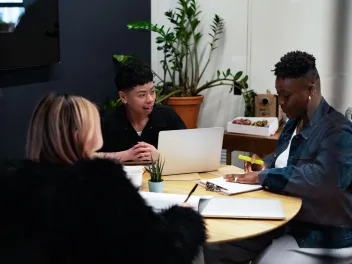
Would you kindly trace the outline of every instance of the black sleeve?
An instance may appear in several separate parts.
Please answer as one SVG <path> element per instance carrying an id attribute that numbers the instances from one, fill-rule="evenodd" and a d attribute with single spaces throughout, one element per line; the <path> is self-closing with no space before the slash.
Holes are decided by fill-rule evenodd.
<path id="1" fill-rule="evenodd" d="M 109 246 L 116 247 L 116 250 L 119 254 L 116 259 L 117 263 L 142 263 L 150 261 L 154 263 L 162 263 L 177 264 L 175 263 L 191 264 L 205 242 L 206 236 L 205 224 L 200 214 L 192 209 L 174 206 L 166 210 L 159 214 L 155 213 L 146 203 L 126 177 L 121 165 L 115 163 L 107 160 L 97 160 L 93 161 L 97 164 L 87 168 L 89 175 L 94 175 L 92 179 L 92 190 L 88 189 L 87 196 L 93 197 L 101 195 L 99 202 L 96 202 L 97 197 L 90 201 L 95 206 L 100 219 L 95 225 L 99 226 L 97 231 L 99 236 L 103 233 L 107 233 L 107 237 L 99 240 L 106 240 Z M 107 244 L 101 242 L 101 246 L 105 248 Z M 115 251 L 109 253 L 115 255 Z M 88 229 L 93 230 L 92 226 Z M 86 200 L 82 201 L 87 204 Z"/>
<path id="2" fill-rule="evenodd" d="M 101 129 L 103 141 L 103 145 L 99 152 L 113 152 L 108 148 L 110 139 L 109 137 L 109 133 L 107 133 L 108 129 L 107 128 L 109 122 L 106 120 L 109 120 L 109 115 L 111 115 L 111 113 L 107 110 L 103 110 L 105 111 L 100 111 L 100 115 Z"/>
<path id="3" fill-rule="evenodd" d="M 178 114 L 172 109 L 172 130 L 187 129 L 187 128 L 184 122 Z"/>

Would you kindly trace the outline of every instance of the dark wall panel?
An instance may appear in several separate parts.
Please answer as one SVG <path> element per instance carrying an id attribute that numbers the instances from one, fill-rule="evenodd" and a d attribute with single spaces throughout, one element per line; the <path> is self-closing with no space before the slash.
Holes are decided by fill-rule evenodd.
<path id="1" fill-rule="evenodd" d="M 6 81 L 7 87 L 0 90 L 0 158 L 12 157 L 16 158 L 24 156 L 26 133 L 30 117 L 35 105 L 42 96 L 51 91 L 81 95 L 101 105 L 105 102 L 106 98 L 116 96 L 113 82 L 114 72 L 114 66 L 111 58 L 111 54 L 133 54 L 140 57 L 150 63 L 150 34 L 146 32 L 135 32 L 127 29 L 127 23 L 131 21 L 142 20 L 150 21 L 150 0 L 131 0 L 127 1 L 111 0 L 78 0 L 74 1 L 59 0 L 61 62 L 50 69 L 49 73 L 31 69 L 20 70 L 12 73 L 0 74 L 0 87 Z M 18 83 L 31 83 L 24 85 L 18 85 Z"/>

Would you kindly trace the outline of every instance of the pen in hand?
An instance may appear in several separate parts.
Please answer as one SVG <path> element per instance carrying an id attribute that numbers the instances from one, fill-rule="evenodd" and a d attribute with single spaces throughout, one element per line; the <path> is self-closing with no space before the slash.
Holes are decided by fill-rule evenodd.
<path id="1" fill-rule="evenodd" d="M 197 182 L 190 192 L 184 202 L 185 203 L 186 203 L 192 194 L 196 189 L 198 185 L 198 184 Z"/>

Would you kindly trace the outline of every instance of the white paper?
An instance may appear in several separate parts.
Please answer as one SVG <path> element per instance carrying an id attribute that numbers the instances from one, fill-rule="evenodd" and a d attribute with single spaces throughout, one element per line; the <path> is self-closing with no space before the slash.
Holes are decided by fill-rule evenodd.
<path id="1" fill-rule="evenodd" d="M 184 202 L 187 197 L 188 194 L 174 194 L 162 193 L 144 192 L 140 192 L 141 196 L 143 197 L 147 204 L 155 209 L 155 211 L 158 211 L 169 208 L 172 206 L 176 205 L 180 205 Z M 194 196 L 192 195 L 187 202 L 194 210 L 198 211 L 199 199 L 203 197 L 199 196 Z"/>

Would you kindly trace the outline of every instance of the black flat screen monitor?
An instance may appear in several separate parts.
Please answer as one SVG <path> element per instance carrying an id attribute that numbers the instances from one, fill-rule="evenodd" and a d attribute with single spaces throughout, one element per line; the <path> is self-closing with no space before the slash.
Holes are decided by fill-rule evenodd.
<path id="1" fill-rule="evenodd" d="M 36 66 L 46 66 L 60 61 L 59 28 L 59 15 L 58 0 L 0 0 L 0 70 L 4 70 Z"/>

